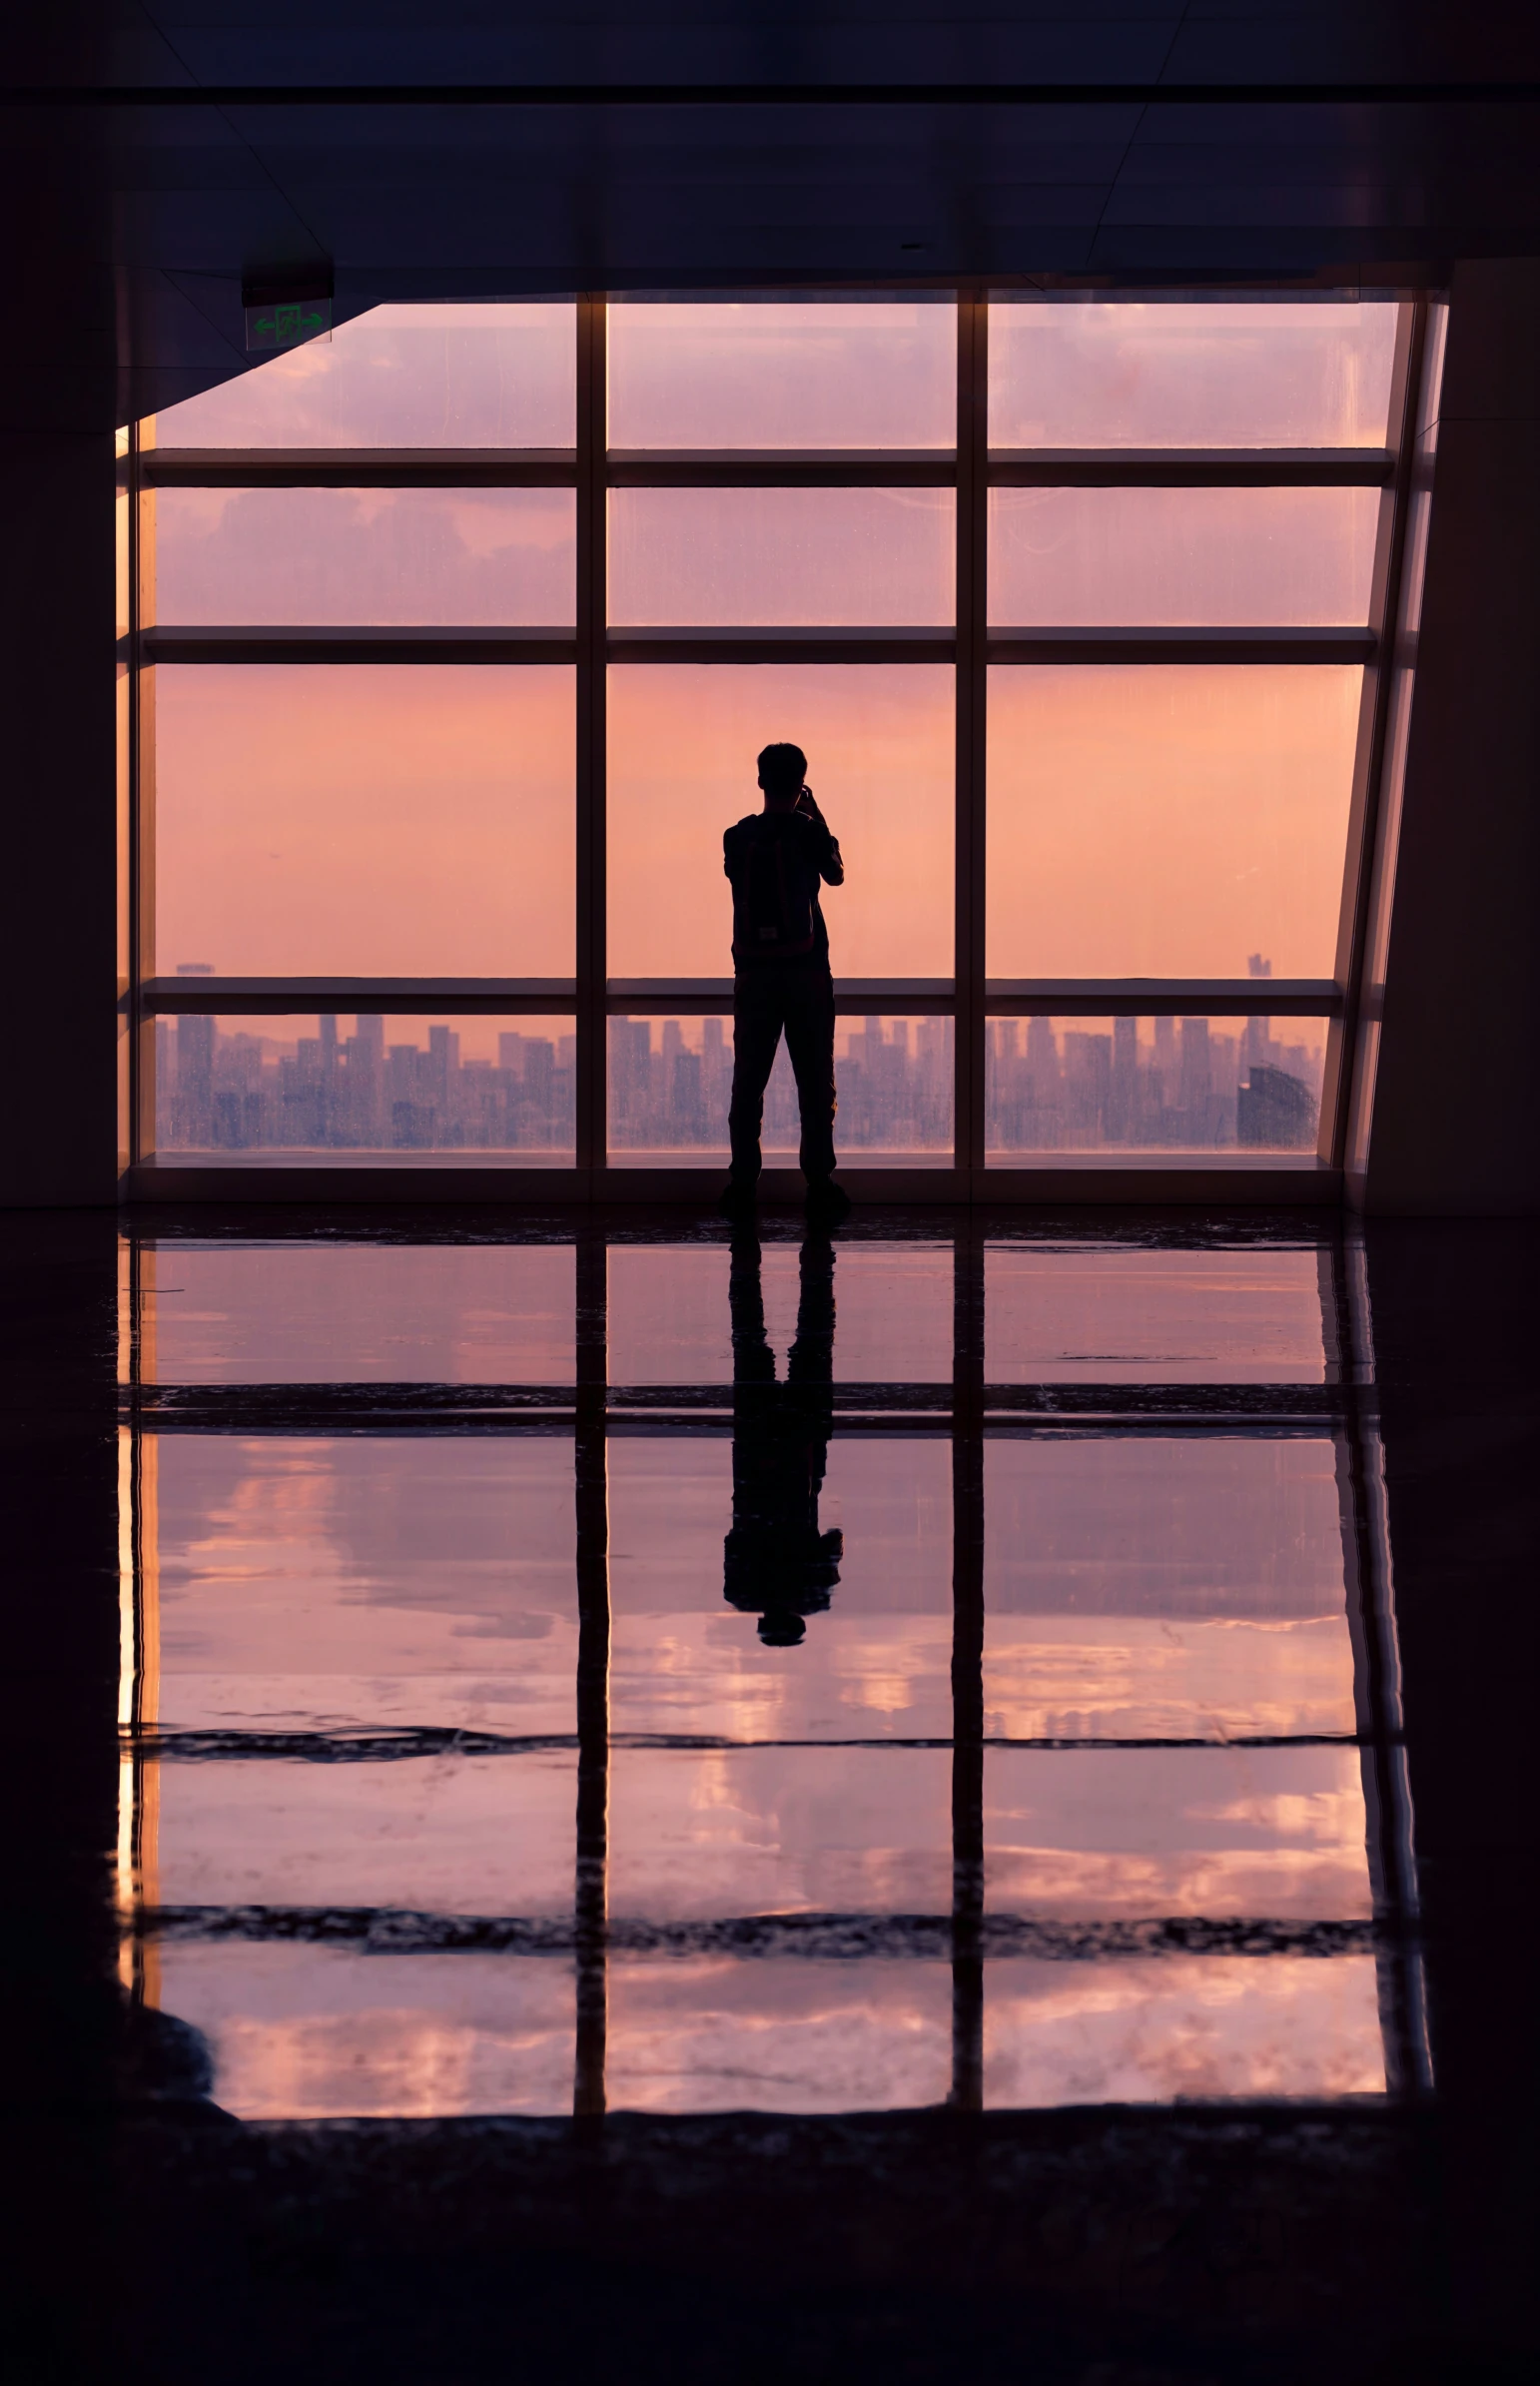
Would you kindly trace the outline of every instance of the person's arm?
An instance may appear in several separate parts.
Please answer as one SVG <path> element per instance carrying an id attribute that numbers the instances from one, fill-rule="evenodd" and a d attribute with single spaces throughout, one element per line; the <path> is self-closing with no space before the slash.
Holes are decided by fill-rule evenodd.
<path id="1" fill-rule="evenodd" d="M 820 876 L 824 882 L 832 886 L 843 885 L 845 872 L 838 843 L 832 834 L 810 789 L 804 788 L 799 799 L 799 808 L 803 810 L 819 832 L 818 865 Z"/>

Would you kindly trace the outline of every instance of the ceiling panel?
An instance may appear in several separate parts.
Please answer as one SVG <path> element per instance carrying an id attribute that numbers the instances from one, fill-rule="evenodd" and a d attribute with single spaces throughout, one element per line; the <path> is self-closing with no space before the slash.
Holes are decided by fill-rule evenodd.
<path id="1" fill-rule="evenodd" d="M 0 370 L 5 418 L 106 422 L 130 400 L 241 370 L 240 275 L 328 261 L 342 315 L 389 297 L 1093 275 L 1142 281 L 1438 272 L 1455 256 L 1526 254 L 1540 235 L 1540 9 L 1275 0 L 995 0 L 973 9 L 914 0 L 700 0 L 700 5 L 530 5 L 528 0 L 13 0 L 0 96 L 0 199 L 22 234 L 16 279 L 29 322 L 28 352 Z M 550 82 L 797 85 L 807 100 L 453 105 L 412 87 Z M 1286 98 L 1288 85 L 1496 79 L 1496 93 Z M 1132 86 L 1127 103 L 1081 96 L 988 99 L 1001 84 Z M 1172 87 L 1239 83 L 1275 88 L 1277 100 L 1181 99 Z M 923 99 L 858 104 L 832 86 L 921 86 Z M 325 95 L 337 83 L 383 91 L 383 104 Z"/>

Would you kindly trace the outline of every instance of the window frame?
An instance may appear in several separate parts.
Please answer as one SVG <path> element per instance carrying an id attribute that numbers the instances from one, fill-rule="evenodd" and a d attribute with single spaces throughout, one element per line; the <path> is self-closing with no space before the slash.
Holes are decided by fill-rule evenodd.
<path id="1" fill-rule="evenodd" d="M 362 1155 L 249 1168 L 156 1151 L 154 1034 L 157 1017 L 363 1012 L 576 1016 L 576 1155 L 572 1171 L 488 1165 L 456 1170 L 453 1155 L 425 1155 L 409 1181 L 417 1197 L 701 1198 L 711 1168 L 612 1166 L 607 1144 L 606 1033 L 611 1015 L 694 1016 L 730 1010 L 731 979 L 612 980 L 606 966 L 606 685 L 608 664 L 946 662 L 956 669 L 954 978 L 835 980 L 841 1013 L 950 1015 L 955 1021 L 955 1141 L 952 1166 L 863 1168 L 857 1153 L 841 1165 L 851 1192 L 868 1198 L 1337 1201 L 1349 1153 L 1363 1143 L 1374 1043 L 1365 1032 L 1364 963 L 1389 896 L 1381 782 L 1392 772 L 1390 649 L 1410 603 L 1407 526 L 1417 441 L 1441 354 L 1424 296 L 1399 299 L 1386 446 L 1374 449 L 991 449 L 988 419 L 989 293 L 982 288 L 935 296 L 957 319 L 957 441 L 954 451 L 613 451 L 605 444 L 607 299 L 578 299 L 575 446 L 563 450 L 174 449 L 157 447 L 153 422 L 132 429 L 124 461 L 133 515 L 132 623 L 118 650 L 131 681 L 128 981 L 118 996 L 130 1051 L 125 1194 L 228 1198 L 291 1192 L 399 1200 L 404 1171 Z M 562 663 L 575 669 L 575 974 L 574 978 L 160 978 L 154 964 L 154 740 L 156 667 L 160 663 Z M 990 665 L 1033 662 L 1359 663 L 1363 676 L 1334 971 L 1330 980 L 990 979 L 984 969 L 987 815 L 985 739 Z M 570 630 L 182 627 L 152 620 L 156 490 L 164 486 L 572 487 L 576 503 L 576 618 Z M 988 506 L 994 486 L 1370 486 L 1382 491 L 1368 622 L 1363 628 L 1014 630 L 987 622 Z M 957 491 L 955 629 L 610 629 L 606 609 L 607 492 L 624 487 L 855 487 L 948 486 Z M 1319 1136 L 1314 1154 L 1180 1156 L 1089 1148 L 992 1166 L 986 1148 L 986 1044 L 990 1020 L 1044 1013 L 1085 1016 L 1311 1017 L 1328 1021 Z M 769 1196 L 800 1191 L 797 1171 L 766 1171 Z"/>

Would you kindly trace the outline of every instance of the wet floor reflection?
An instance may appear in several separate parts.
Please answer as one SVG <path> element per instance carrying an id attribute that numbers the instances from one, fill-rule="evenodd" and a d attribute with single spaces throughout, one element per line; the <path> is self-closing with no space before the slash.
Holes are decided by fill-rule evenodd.
<path id="1" fill-rule="evenodd" d="M 263 1758 L 213 1763 L 162 1762 L 157 1881 L 160 1901 L 170 1909 L 264 1908 L 284 1917 L 324 1916 L 329 1911 L 565 1918 L 571 1899 L 571 1820 L 576 1768 L 570 1753 L 530 1753 L 518 1764 L 454 1752 L 381 1763 L 287 1761 Z"/>
<path id="2" fill-rule="evenodd" d="M 139 1362 L 143 1380 L 174 1384 L 309 1384 L 348 1382 L 570 1384 L 574 1374 L 574 1255 L 570 1243 L 427 1245 L 386 1242 L 246 1242 L 223 1237 L 141 1249 L 134 1254 Z"/>
<path id="3" fill-rule="evenodd" d="M 985 1448 L 985 1729 L 1006 1738 L 1196 1739 L 1354 1733 L 1353 1654 L 1346 1603 L 1340 1454 L 1327 1433 L 1172 1434 L 1147 1429 L 1137 1434 L 990 1439 Z"/>
<path id="4" fill-rule="evenodd" d="M 167 2008 L 197 2023 L 217 2052 L 216 2094 L 223 2107 L 249 2120 L 359 2116 L 429 2117 L 483 2112 L 549 2114 L 571 2109 L 575 2030 L 571 1978 L 561 1963 L 500 1953 L 380 1957 L 356 1948 L 257 1942 L 230 1944 L 184 1941 L 167 1946 L 160 1958 L 160 1994 Z"/>
<path id="5" fill-rule="evenodd" d="M 1206 2098 L 1317 2097 L 1384 2093 L 1385 2069 L 1375 1965 L 1367 1954 L 1321 1962 L 1312 1956 L 1274 1955 L 1264 1962 L 1243 1958 L 1109 1961 L 1090 1968 L 1008 1959 L 991 1968 L 984 2050 L 985 2100 L 992 2107 Z"/>
<path id="6" fill-rule="evenodd" d="M 728 1383 L 734 1379 L 733 1250 L 725 1241 L 684 1245 L 620 1244 L 608 1252 L 608 1380 L 617 1385 Z M 838 1330 L 832 1352 L 833 1379 L 842 1383 L 947 1383 L 953 1368 L 954 1256 L 950 1242 L 838 1244 Z M 804 1268 L 797 1244 L 777 1241 L 761 1248 L 758 1265 L 768 1343 L 785 1358 L 796 1337 Z"/>
<path id="7" fill-rule="evenodd" d="M 987 1373 L 994 1382 L 1192 1383 L 1306 1383 L 1322 1381 L 1336 1339 L 1329 1253 L 1323 1249 L 1258 1246 L 1191 1250 L 1049 1246 L 1017 1241 L 991 1244 L 985 1263 Z"/>
<path id="8" fill-rule="evenodd" d="M 746 2109 L 806 2113 L 884 2110 L 944 2103 L 951 2089 L 952 1998 L 948 1969 L 939 1963 L 899 1959 L 858 1965 L 775 1958 L 741 1961 L 716 1956 L 677 1960 L 623 1960 L 612 1968 L 609 2075 L 614 2107 L 679 2112 Z"/>
<path id="9" fill-rule="evenodd" d="M 125 1254 L 123 1465 L 125 1740 L 118 1873 L 126 1981 L 208 2039 L 216 2101 L 247 2117 L 643 2109 L 804 2111 L 1386 2093 L 1408 2081 L 1410 1815 L 1399 1786 L 1393 1621 L 1362 1413 L 1338 1388 L 1372 1359 L 1340 1249 L 1258 1244 L 1145 1248 L 978 1236 L 612 1235 L 586 1227 L 565 1242 L 166 1241 Z"/>
<path id="10" fill-rule="evenodd" d="M 1030 1749 L 994 1747 L 985 1760 L 987 1903 L 990 1911 L 1066 1920 L 1160 1916 L 1324 1921 L 1367 1919 L 1371 1909 L 1365 1838 L 1365 1811 L 1356 1752 L 1352 1747 Z"/>
<path id="11" fill-rule="evenodd" d="M 161 1728 L 174 1731 L 344 1731 L 378 1727 L 568 1735 L 575 1729 L 575 1533 L 570 1442 L 549 1438 L 174 1435 L 147 1436 L 141 1462 L 157 1579 Z"/>

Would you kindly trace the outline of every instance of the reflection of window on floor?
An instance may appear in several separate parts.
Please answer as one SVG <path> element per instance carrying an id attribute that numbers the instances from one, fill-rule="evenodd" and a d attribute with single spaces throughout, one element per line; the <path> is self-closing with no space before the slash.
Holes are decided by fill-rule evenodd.
<path id="1" fill-rule="evenodd" d="M 1340 1244 L 1215 1237 L 745 1237 L 711 1228 L 665 1244 L 643 1229 L 542 1240 L 321 1240 L 306 1226 L 261 1241 L 176 1235 L 126 1243 L 121 1448 L 123 1735 L 117 1874 L 124 1984 L 207 2037 L 216 2102 L 245 2117 L 761 2108 L 781 2111 L 1417 2094 L 1429 2078 L 1391 1586 L 1362 1275 Z"/>
<path id="2" fill-rule="evenodd" d="M 1007 1172 L 1067 1154 L 1280 1175 L 1340 1162 L 1348 1114 L 1366 1115 L 1354 1037 L 1365 938 L 1359 894 L 1390 740 L 1390 679 L 1376 659 L 1415 596 L 1408 422 L 1432 419 L 1441 311 L 1418 301 L 932 298 L 381 306 L 124 434 L 124 599 L 138 674 L 129 792 L 141 903 L 127 991 L 133 1158 L 207 1167 L 478 1164 L 582 1169 L 713 1166 L 726 1149 L 731 904 L 721 868 L 722 829 L 755 807 L 758 749 L 793 738 L 847 858 L 847 883 L 825 896 L 840 1017 L 838 1144 L 849 1166 Z M 784 1055 L 767 1092 L 766 1153 L 788 1165 L 799 1138 Z"/>

